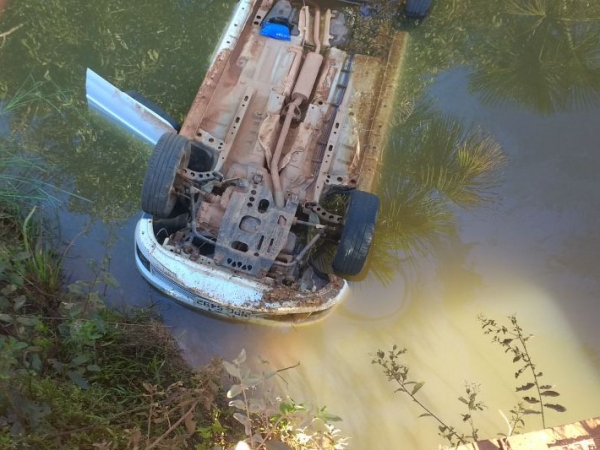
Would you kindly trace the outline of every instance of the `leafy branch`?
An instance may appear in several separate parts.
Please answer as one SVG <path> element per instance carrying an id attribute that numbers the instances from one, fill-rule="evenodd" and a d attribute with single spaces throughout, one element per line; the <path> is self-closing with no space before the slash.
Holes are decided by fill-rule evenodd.
<path id="1" fill-rule="evenodd" d="M 254 450 L 266 450 L 274 442 L 278 442 L 282 448 L 309 450 L 342 450 L 347 448 L 347 439 L 340 436 L 340 431 L 330 423 L 342 419 L 328 413 L 325 408 L 313 410 L 303 403 L 298 403 L 290 398 L 282 398 L 276 394 L 276 387 L 272 380 L 282 372 L 298 366 L 296 365 L 277 370 L 268 369 L 255 372 L 250 369 L 246 359 L 246 353 L 244 349 L 232 362 L 223 361 L 223 366 L 229 375 L 236 380 L 227 393 L 227 397 L 231 400 L 228 405 L 236 410 L 232 417 L 243 425 L 246 438 L 246 442 L 240 442 L 236 448 L 248 448 Z M 262 365 L 268 362 L 261 360 Z"/>
<path id="2" fill-rule="evenodd" d="M 381 366 L 389 381 L 395 381 L 399 387 L 394 392 L 400 392 L 406 395 L 424 411 L 419 417 L 431 417 L 438 422 L 439 435 L 445 439 L 452 445 L 465 444 L 472 439 L 477 439 L 477 429 L 473 427 L 472 416 L 472 411 L 477 410 L 482 410 L 485 406 L 483 403 L 476 400 L 478 390 L 474 389 L 472 385 L 467 385 L 466 389 L 468 400 L 463 397 L 459 397 L 460 401 L 466 404 L 469 410 L 467 414 L 462 415 L 464 421 L 470 422 L 472 435 L 459 434 L 455 427 L 450 425 L 419 400 L 416 395 L 425 384 L 421 381 L 416 381 L 409 378 L 409 367 L 399 362 L 399 358 L 407 352 L 407 349 L 400 349 L 395 345 L 387 353 L 379 349 L 372 363 Z"/>
<path id="3" fill-rule="evenodd" d="M 471 430 L 471 436 L 474 441 L 478 441 L 478 429 L 474 426 L 473 413 L 475 411 L 482 411 L 486 408 L 485 404 L 477 399 L 480 389 L 479 385 L 472 383 L 465 383 L 465 392 L 468 397 L 459 397 L 458 400 L 467 406 L 467 413 L 461 414 L 463 422 L 468 422 Z"/>
<path id="4" fill-rule="evenodd" d="M 513 354 L 513 363 L 519 365 L 514 378 L 518 378 L 525 373 L 531 373 L 531 381 L 515 388 L 517 393 L 521 393 L 523 400 L 510 410 L 510 419 L 500 412 L 508 427 L 508 436 L 523 429 L 525 425 L 524 416 L 529 415 L 541 415 L 542 427 L 546 429 L 545 416 L 545 408 L 560 412 L 566 411 L 565 407 L 557 403 L 546 403 L 548 397 L 556 397 L 560 395 L 550 384 L 541 384 L 542 373 L 533 362 L 527 345 L 532 336 L 525 333 L 514 315 L 509 316 L 510 326 L 499 325 L 496 321 L 479 314 L 478 318 L 485 333 L 493 335 L 492 341 L 505 348 L 505 352 Z M 388 380 L 396 383 L 399 387 L 393 392 L 400 392 L 406 395 L 424 411 L 418 417 L 431 417 L 437 422 L 439 434 L 453 446 L 463 445 L 480 439 L 479 430 L 475 425 L 474 414 L 486 410 L 486 405 L 478 398 L 480 391 L 479 385 L 472 383 L 465 383 L 465 395 L 457 398 L 468 410 L 460 414 L 463 424 L 468 425 L 471 430 L 467 434 L 459 432 L 457 428 L 450 425 L 421 401 L 417 395 L 424 385 L 424 382 L 411 379 L 409 367 L 400 361 L 401 357 L 408 352 L 405 348 L 400 349 L 395 345 L 388 351 L 378 350 L 372 363 L 381 367 Z"/>
<path id="5" fill-rule="evenodd" d="M 505 349 L 505 353 L 511 353 L 515 364 L 519 363 L 520 367 L 515 373 L 516 379 L 525 373 L 530 371 L 531 377 L 530 381 L 516 388 L 516 392 L 521 392 L 523 400 L 528 404 L 528 408 L 521 407 L 520 412 L 524 415 L 536 414 L 541 416 L 542 426 L 546 429 L 545 412 L 546 408 L 565 413 L 566 407 L 556 403 L 545 403 L 546 397 L 557 397 L 561 395 L 548 384 L 542 384 L 540 380 L 543 376 L 543 372 L 539 371 L 532 359 L 528 349 L 527 344 L 533 335 L 524 333 L 517 320 L 515 315 L 509 315 L 510 327 L 498 324 L 495 320 L 487 318 L 483 315 L 479 315 L 478 319 L 485 334 L 493 335 L 492 342 L 496 342 Z M 514 425 L 519 425 L 520 416 L 513 420 Z M 534 393 L 529 392 L 535 387 Z M 512 411 L 514 419 L 516 413 Z"/>

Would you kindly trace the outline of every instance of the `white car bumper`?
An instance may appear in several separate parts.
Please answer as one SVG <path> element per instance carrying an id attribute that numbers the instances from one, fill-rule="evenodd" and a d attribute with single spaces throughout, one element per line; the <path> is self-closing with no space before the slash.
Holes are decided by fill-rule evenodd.
<path id="1" fill-rule="evenodd" d="M 348 288 L 346 281 L 336 277 L 323 288 L 314 292 L 295 291 L 285 288 L 276 288 L 217 265 L 192 261 L 166 249 L 159 244 L 154 235 L 151 216 L 144 215 L 137 224 L 135 235 L 135 253 L 137 266 L 142 276 L 156 288 L 178 301 L 190 307 L 218 315 L 243 320 L 277 322 L 302 322 L 313 321 L 319 318 L 341 300 Z"/>

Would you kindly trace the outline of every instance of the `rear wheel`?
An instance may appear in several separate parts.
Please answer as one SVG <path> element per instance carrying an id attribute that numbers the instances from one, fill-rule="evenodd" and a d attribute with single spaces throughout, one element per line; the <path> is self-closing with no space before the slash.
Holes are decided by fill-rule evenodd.
<path id="1" fill-rule="evenodd" d="M 422 19 L 427 16 L 432 4 L 432 0 L 407 0 L 405 8 L 405 15 L 410 18 L 418 19 Z"/>
<path id="2" fill-rule="evenodd" d="M 162 218 L 167 218 L 172 214 L 178 199 L 178 194 L 174 188 L 178 171 L 187 167 L 190 158 L 191 146 L 190 141 L 182 136 L 171 133 L 165 133 L 159 139 L 150 158 L 142 189 L 142 209 L 151 215 Z"/>
<path id="3" fill-rule="evenodd" d="M 349 201 L 343 228 L 337 249 L 332 263 L 332 267 L 337 274 L 351 276 L 359 274 L 363 268 L 373 239 L 379 204 L 379 200 L 376 195 L 369 193 L 355 190 L 349 192 Z"/>

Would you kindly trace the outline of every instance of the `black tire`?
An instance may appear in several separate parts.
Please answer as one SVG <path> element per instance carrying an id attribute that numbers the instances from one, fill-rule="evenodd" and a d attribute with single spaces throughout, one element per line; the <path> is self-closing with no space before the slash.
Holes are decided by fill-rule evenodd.
<path id="1" fill-rule="evenodd" d="M 428 14 L 432 4 L 432 0 L 407 0 L 405 8 L 405 14 L 408 18 L 417 19 L 421 19 L 425 18 Z"/>
<path id="2" fill-rule="evenodd" d="M 189 140 L 180 135 L 171 133 L 165 133 L 159 138 L 149 162 L 142 188 L 142 209 L 147 213 L 160 218 L 168 218 L 172 214 L 178 199 L 178 194 L 173 190 L 179 168 L 186 168 L 190 158 L 191 144 Z"/>
<path id="3" fill-rule="evenodd" d="M 342 231 L 338 246 L 332 263 L 332 267 L 335 272 L 340 275 L 354 276 L 360 273 L 366 261 L 373 239 L 375 227 L 379 206 L 379 198 L 375 195 L 370 193 L 355 190 L 348 193 L 350 197 Z"/>

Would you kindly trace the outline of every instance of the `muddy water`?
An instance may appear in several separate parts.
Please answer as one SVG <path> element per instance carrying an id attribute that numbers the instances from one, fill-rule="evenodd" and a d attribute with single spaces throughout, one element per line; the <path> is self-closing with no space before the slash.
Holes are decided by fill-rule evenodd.
<path id="1" fill-rule="evenodd" d="M 416 220 L 405 246 L 387 246 L 372 263 L 372 272 L 362 281 L 352 283 L 349 297 L 323 322 L 311 326 L 270 328 L 222 321 L 188 311 L 151 290 L 134 269 L 132 243 L 141 181 L 150 149 L 88 115 L 83 105 L 84 68 L 89 66 L 125 89 L 137 89 L 181 119 L 198 84 L 231 6 L 215 2 L 115 2 L 104 0 L 87 6 L 79 2 L 25 0 L 11 3 L 0 19 L 0 33 L 23 23 L 0 47 L 0 95 L 13 99 L 25 82 L 60 106 L 49 112 L 36 99 L 3 120 L 3 140 L 12 129 L 22 145 L 53 163 L 52 179 L 77 197 L 60 194 L 61 237 L 66 241 L 77 237 L 66 265 L 73 279 L 92 279 L 86 260 L 106 258 L 106 267 L 121 284 L 109 292 L 112 305 L 156 305 L 194 364 L 202 364 L 215 354 L 232 359 L 242 347 L 280 367 L 302 364 L 287 376 L 293 397 L 313 400 L 343 417 L 342 427 L 356 449 L 428 449 L 443 443 L 431 418 L 418 418 L 421 410 L 397 393 L 370 361 L 375 351 L 397 345 L 409 348 L 406 360 L 414 380 L 427 382 L 418 395 L 445 420 L 460 425 L 465 381 L 478 383 L 488 409 L 475 417 L 482 436 L 507 432 L 503 417 L 517 401 L 512 359 L 481 333 L 476 317 L 479 313 L 500 320 L 515 312 L 523 329 L 535 335 L 529 347 L 547 382 L 563 395 L 555 400 L 568 408 L 567 413 L 547 413 L 548 426 L 600 415 L 599 265 L 600 185 L 596 172 L 600 164 L 600 73 L 598 23 L 600 5 L 549 0 L 534 15 L 523 10 L 530 2 L 518 0 L 510 10 L 483 0 L 438 2 L 429 20 L 412 30 L 396 122 L 379 185 L 386 203 L 399 198 L 397 181 L 409 175 L 405 154 L 413 150 L 435 158 L 436 146 L 420 137 L 434 133 L 419 126 L 419 113 L 467 128 L 479 127 L 501 146 L 508 159 L 497 184 L 481 193 L 484 198 L 468 209 L 448 201 L 441 206 L 448 221 Z M 415 219 L 408 213 L 400 218 L 382 216 L 380 230 L 387 232 L 386 221 Z M 418 247 L 423 251 L 408 262 L 405 251 Z M 540 427 L 535 417 L 528 420 L 530 429 Z"/>

